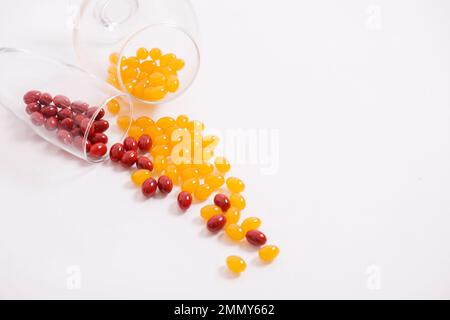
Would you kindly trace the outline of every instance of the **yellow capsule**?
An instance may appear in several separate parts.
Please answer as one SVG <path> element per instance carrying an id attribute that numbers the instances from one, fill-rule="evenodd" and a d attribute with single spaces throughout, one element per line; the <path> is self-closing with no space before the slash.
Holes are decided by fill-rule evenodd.
<path id="1" fill-rule="evenodd" d="M 199 178 L 199 171 L 196 169 L 192 167 L 188 168 L 187 168 L 181 172 L 181 175 L 182 181 L 185 181 L 192 178 Z"/>
<path id="2" fill-rule="evenodd" d="M 166 157 L 160 155 L 155 157 L 154 158 L 153 164 L 154 166 L 154 171 L 159 174 L 160 173 L 162 173 L 167 167 L 168 166 Z"/>
<path id="3" fill-rule="evenodd" d="M 147 60 L 140 63 L 139 68 L 141 71 L 146 73 L 149 75 L 154 71 L 157 66 L 155 62 L 151 60 Z"/>
<path id="4" fill-rule="evenodd" d="M 195 190 L 194 195 L 197 200 L 202 201 L 206 200 L 211 195 L 213 191 L 211 187 L 207 184 L 202 184 Z"/>
<path id="5" fill-rule="evenodd" d="M 167 92 L 166 88 L 165 87 L 161 85 L 162 86 L 149 87 L 145 89 L 144 94 L 144 99 L 148 101 L 156 101 L 161 100 L 166 96 Z"/>
<path id="6" fill-rule="evenodd" d="M 161 50 L 157 48 L 154 48 L 150 50 L 149 54 L 151 58 L 151 59 L 156 60 L 160 59 L 161 55 L 162 55 Z"/>
<path id="7" fill-rule="evenodd" d="M 115 52 L 113 53 L 109 56 L 109 61 L 113 64 L 117 64 L 119 59 L 119 54 Z"/>
<path id="8" fill-rule="evenodd" d="M 202 162 L 204 163 L 197 165 L 197 170 L 198 170 L 200 175 L 202 176 L 206 176 L 212 174 L 214 170 L 214 165 L 210 163 L 206 162 Z"/>
<path id="9" fill-rule="evenodd" d="M 141 186 L 144 182 L 146 180 L 152 176 L 150 170 L 143 169 L 139 169 L 134 171 L 131 176 L 131 180 L 138 186 Z"/>
<path id="10" fill-rule="evenodd" d="M 244 239 L 245 235 L 244 231 L 242 229 L 239 225 L 235 224 L 229 224 L 225 226 L 225 234 L 231 239 L 235 241 L 240 241 Z"/>
<path id="11" fill-rule="evenodd" d="M 175 125 L 175 120 L 171 117 L 163 117 L 159 119 L 158 120 L 156 123 L 157 126 L 164 130 L 170 127 Z"/>
<path id="12" fill-rule="evenodd" d="M 279 249 L 277 246 L 273 245 L 266 245 L 259 249 L 258 253 L 260 258 L 264 261 L 269 262 L 273 261 L 278 255 L 279 253 Z"/>
<path id="13" fill-rule="evenodd" d="M 112 100 L 110 100 L 107 104 L 107 110 L 113 115 L 115 115 L 119 113 L 120 111 L 120 105 L 118 101 L 114 99 Z"/>
<path id="14" fill-rule="evenodd" d="M 168 66 L 159 66 L 155 71 L 155 72 L 159 72 L 165 75 L 166 79 L 170 76 L 172 75 L 176 75 L 176 73 L 173 69 Z"/>
<path id="15" fill-rule="evenodd" d="M 226 260 L 227 267 L 233 272 L 235 273 L 239 273 L 243 272 L 246 268 L 246 263 L 241 257 L 237 256 L 228 256 Z"/>
<path id="16" fill-rule="evenodd" d="M 154 122 L 150 117 L 146 116 L 141 116 L 135 120 L 135 125 L 137 125 L 144 129 L 149 127 L 155 124 L 154 123 Z"/>
<path id="17" fill-rule="evenodd" d="M 173 93 L 177 91 L 179 87 L 179 80 L 177 76 L 175 75 L 169 75 L 168 74 L 167 79 L 165 84 L 168 91 Z"/>
<path id="18" fill-rule="evenodd" d="M 161 155 L 165 157 L 169 156 L 170 154 L 170 150 L 168 146 L 164 145 L 157 145 L 153 147 L 152 146 L 151 153 L 153 157 L 155 157 Z"/>
<path id="19" fill-rule="evenodd" d="M 132 125 L 129 130 L 128 132 L 128 136 L 132 137 L 136 140 L 138 140 L 141 136 L 143 134 L 143 130 L 140 126 L 134 125 Z"/>
<path id="20" fill-rule="evenodd" d="M 227 159 L 224 157 L 216 157 L 214 161 L 216 167 L 219 172 L 225 173 L 229 171 L 231 166 Z"/>
<path id="21" fill-rule="evenodd" d="M 155 125 L 157 124 L 150 126 L 145 128 L 144 130 L 144 134 L 146 134 L 150 136 L 152 140 L 155 140 L 159 135 L 163 134 L 163 130 L 160 128 Z"/>
<path id="22" fill-rule="evenodd" d="M 207 205 L 202 208 L 201 209 L 200 213 L 202 217 L 205 221 L 208 221 L 211 217 L 215 215 L 222 214 L 222 212 L 221 208 L 215 205 Z"/>
<path id="23" fill-rule="evenodd" d="M 128 68 L 122 71 L 121 72 L 122 81 L 125 83 L 137 78 L 138 74 L 138 69 L 136 68 Z"/>
<path id="24" fill-rule="evenodd" d="M 176 125 L 181 128 L 187 128 L 187 126 L 189 122 L 189 118 L 185 115 L 179 115 L 176 119 Z"/>
<path id="25" fill-rule="evenodd" d="M 192 194 L 194 193 L 199 186 L 199 179 L 197 178 L 192 178 L 183 182 L 181 187 L 182 191 L 186 191 Z"/>
<path id="26" fill-rule="evenodd" d="M 174 59 L 169 65 L 173 70 L 177 71 L 182 70 L 185 64 L 184 60 L 180 59 Z"/>
<path id="27" fill-rule="evenodd" d="M 135 80 L 139 80 L 140 81 L 145 80 L 149 80 L 150 74 L 146 72 L 142 71 L 141 71 Z"/>
<path id="28" fill-rule="evenodd" d="M 240 212 L 237 208 L 231 207 L 226 211 L 225 215 L 227 224 L 236 224 L 239 222 L 240 216 Z"/>
<path id="29" fill-rule="evenodd" d="M 179 181 L 179 177 L 178 170 L 175 165 L 171 164 L 168 164 L 164 172 L 165 175 L 169 177 L 172 181 L 174 185 L 178 185 Z"/>
<path id="30" fill-rule="evenodd" d="M 230 191 L 236 193 L 240 193 L 245 190 L 245 185 L 243 181 L 235 177 L 229 177 L 228 179 L 227 177 L 226 184 L 227 186 Z"/>
<path id="31" fill-rule="evenodd" d="M 251 230 L 258 230 L 261 225 L 261 221 L 259 218 L 255 217 L 248 217 L 250 218 L 246 218 L 242 223 L 241 226 L 245 233 Z"/>
<path id="32" fill-rule="evenodd" d="M 145 48 L 139 48 L 136 53 L 136 57 L 141 60 L 144 60 L 148 58 L 149 54 L 148 50 Z"/>
<path id="33" fill-rule="evenodd" d="M 123 66 L 125 67 L 132 68 L 136 68 L 138 67 L 140 63 L 138 58 L 134 57 L 128 57 L 124 62 Z"/>
<path id="34" fill-rule="evenodd" d="M 138 80 L 134 79 L 129 81 L 125 83 L 124 82 L 125 88 L 126 89 L 128 93 L 133 93 L 135 87 L 137 83 L 137 81 Z"/>
<path id="35" fill-rule="evenodd" d="M 237 193 L 234 193 L 230 195 L 230 200 L 231 206 L 236 208 L 240 210 L 243 210 L 246 206 L 246 202 L 244 198 L 244 197 Z"/>
<path id="36" fill-rule="evenodd" d="M 128 129 L 131 123 L 131 119 L 130 117 L 125 115 L 120 115 L 122 116 L 118 116 L 116 122 L 117 126 L 124 131 Z"/>
<path id="37" fill-rule="evenodd" d="M 211 186 L 212 189 L 216 190 L 222 186 L 224 184 L 225 180 L 223 175 L 219 174 L 212 174 L 207 176 L 206 176 L 204 180 L 205 182 L 206 183 Z"/>
<path id="38" fill-rule="evenodd" d="M 156 137 L 153 142 L 153 145 L 168 145 L 169 141 L 169 139 L 165 134 L 161 134 Z"/>
<path id="39" fill-rule="evenodd" d="M 162 55 L 160 58 L 160 66 L 168 66 L 168 65 L 173 63 L 174 60 L 176 60 L 176 55 L 171 53 L 167 53 L 169 54 Z"/>
<path id="40" fill-rule="evenodd" d="M 152 86 L 157 86 L 164 85 L 166 82 L 166 77 L 163 73 L 159 72 L 152 72 L 148 78 Z"/>
<path id="41" fill-rule="evenodd" d="M 150 83 L 148 79 L 146 79 L 139 81 L 134 87 L 133 91 L 133 95 L 137 97 L 137 98 L 144 99 L 145 90 L 149 87 Z"/>
<path id="42" fill-rule="evenodd" d="M 169 138 L 170 141 L 172 139 L 170 139 L 172 136 L 173 131 L 177 130 L 179 128 L 175 125 L 171 126 L 165 129 L 164 132 Z"/>

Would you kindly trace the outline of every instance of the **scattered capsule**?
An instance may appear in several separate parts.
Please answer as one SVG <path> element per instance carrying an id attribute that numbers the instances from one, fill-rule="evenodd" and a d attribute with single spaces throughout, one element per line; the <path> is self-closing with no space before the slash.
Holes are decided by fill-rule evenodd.
<path id="1" fill-rule="evenodd" d="M 225 232 L 227 236 L 231 239 L 235 241 L 240 241 L 244 239 L 245 238 L 245 234 L 241 227 L 239 225 L 235 224 L 229 224 L 225 226 Z"/>
<path id="2" fill-rule="evenodd" d="M 246 207 L 246 202 L 244 198 L 244 197 L 237 193 L 235 193 L 230 195 L 230 200 L 231 206 L 237 208 L 237 209 L 242 210 Z"/>
<path id="3" fill-rule="evenodd" d="M 194 191 L 194 195 L 197 200 L 202 201 L 206 200 L 211 194 L 213 191 L 211 187 L 207 184 L 202 184 L 198 186 L 198 188 Z"/>
<path id="4" fill-rule="evenodd" d="M 179 207 L 183 210 L 186 210 L 191 206 L 192 202 L 192 196 L 189 192 L 185 191 L 181 191 L 183 192 L 180 192 L 177 198 L 178 203 Z"/>
<path id="5" fill-rule="evenodd" d="M 224 184 L 225 180 L 224 176 L 220 174 L 216 174 L 214 173 L 210 175 L 209 175 L 204 178 L 204 182 L 209 185 L 210 185 L 213 190 L 217 190 L 218 189 Z"/>
<path id="6" fill-rule="evenodd" d="M 237 256 L 228 256 L 226 260 L 227 267 L 233 272 L 238 274 L 242 272 L 246 269 L 246 263 L 241 257 Z"/>
<path id="7" fill-rule="evenodd" d="M 214 198 L 214 202 L 217 206 L 221 208 L 223 212 L 225 212 L 229 209 L 231 205 L 230 200 L 225 194 L 219 194 L 221 193 L 217 194 L 216 194 Z"/>
<path id="8" fill-rule="evenodd" d="M 278 255 L 279 253 L 279 249 L 277 246 L 273 245 L 269 245 L 261 247 L 258 252 L 260 258 L 264 261 L 269 262 L 273 261 Z"/>
<path id="9" fill-rule="evenodd" d="M 131 180 L 138 186 L 141 186 L 145 180 L 146 180 L 151 177 L 151 171 L 149 170 L 143 169 L 139 169 L 135 171 L 134 171 L 131 176 Z"/>
<path id="10" fill-rule="evenodd" d="M 227 159 L 223 157 L 216 157 L 214 161 L 216 168 L 219 172 L 225 173 L 229 171 L 231 166 Z"/>
<path id="11" fill-rule="evenodd" d="M 148 198 L 152 197 L 156 192 L 158 184 L 157 183 L 155 179 L 150 177 L 142 183 L 141 190 L 144 196 Z"/>
<path id="12" fill-rule="evenodd" d="M 183 181 L 182 188 L 181 186 L 182 191 L 186 191 L 190 193 L 194 193 L 197 188 L 199 187 L 199 179 L 197 178 L 193 178 L 189 179 L 184 182 Z"/>
<path id="13" fill-rule="evenodd" d="M 260 246 L 265 244 L 267 240 L 265 234 L 258 230 L 248 230 L 250 231 L 246 232 L 246 238 L 249 243 L 255 246 Z"/>
<path id="14" fill-rule="evenodd" d="M 245 185 L 243 181 L 238 178 L 234 177 L 228 177 L 226 181 L 227 188 L 232 192 L 236 193 L 240 193 L 244 191 L 245 187 Z"/>
<path id="15" fill-rule="evenodd" d="M 207 221 L 213 216 L 218 215 L 222 213 L 222 211 L 218 206 L 214 205 L 206 205 L 201 209 L 200 213 L 203 219 L 207 220 Z"/>
<path id="16" fill-rule="evenodd" d="M 225 216 L 227 219 L 227 223 L 231 224 L 235 224 L 239 222 L 240 216 L 240 212 L 237 208 L 231 207 L 225 212 Z"/>
<path id="17" fill-rule="evenodd" d="M 247 218 L 242 222 L 241 227 L 243 228 L 244 232 L 249 232 L 247 231 L 252 230 L 259 229 L 261 225 L 261 221 L 259 218 L 255 217 L 251 217 Z"/>
<path id="18" fill-rule="evenodd" d="M 207 223 L 207 228 L 209 231 L 214 233 L 219 231 L 220 230 L 224 227 L 226 223 L 226 219 L 224 215 L 220 214 L 216 215 L 215 215 L 210 218 Z"/>
<path id="19" fill-rule="evenodd" d="M 173 184 L 172 180 L 168 177 L 164 175 L 163 175 L 159 177 L 158 182 L 158 187 L 161 192 L 165 194 L 167 194 L 171 192 L 173 188 Z"/>

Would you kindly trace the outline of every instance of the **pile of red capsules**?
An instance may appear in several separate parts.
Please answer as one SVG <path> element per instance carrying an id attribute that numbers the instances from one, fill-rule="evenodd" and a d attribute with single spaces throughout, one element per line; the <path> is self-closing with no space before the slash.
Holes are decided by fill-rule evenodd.
<path id="1" fill-rule="evenodd" d="M 55 131 L 59 141 L 66 145 L 72 145 L 80 150 L 85 149 L 87 154 L 93 158 L 102 158 L 107 152 L 108 137 L 105 133 L 109 127 L 109 122 L 101 118 L 105 115 L 105 110 L 98 111 L 98 107 L 92 107 L 87 103 L 80 101 L 75 101 L 71 102 L 69 98 L 63 95 L 57 95 L 53 97 L 48 93 L 42 93 L 36 90 L 26 92 L 23 98 L 26 105 L 25 112 L 30 115 L 30 120 L 35 126 L 44 127 L 50 131 Z M 91 126 L 91 119 L 95 116 Z"/>

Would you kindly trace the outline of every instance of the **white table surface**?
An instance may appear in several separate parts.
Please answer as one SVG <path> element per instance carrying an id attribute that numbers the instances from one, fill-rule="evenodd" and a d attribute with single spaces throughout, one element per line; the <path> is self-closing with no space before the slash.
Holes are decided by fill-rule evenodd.
<path id="1" fill-rule="evenodd" d="M 152 110 L 152 116 L 185 114 L 205 122 L 208 128 L 224 132 L 231 129 L 272 131 L 279 134 L 278 168 L 268 175 L 262 163 L 235 165 L 231 172 L 245 179 L 248 208 L 242 214 L 261 217 L 270 242 L 281 246 L 280 258 L 270 266 L 260 265 L 254 248 L 229 244 L 222 236 L 210 236 L 199 219 L 199 205 L 181 216 L 176 209 L 175 192 L 166 199 L 143 200 L 138 191 L 130 185 L 128 173 L 109 164 L 90 166 L 50 146 L 4 110 L 0 108 L 0 164 L 0 298 L 99 298 L 202 299 L 231 298 L 243 299 L 320 298 L 450 298 L 450 2 L 433 0 L 314 1 L 236 0 L 194 0 L 202 33 L 202 67 L 196 82 L 184 96 L 174 102 Z M 36 2 L 29 0 L 4 0 L 0 13 L 0 45 L 21 46 L 74 61 L 66 15 L 70 15 L 69 1 L 40 1 L 40 7 L 25 13 L 22 7 Z M 248 270 L 238 278 L 231 277 L 223 267 L 228 254 L 239 254 L 248 261 Z M 34 15 L 54 20 L 54 27 L 49 28 L 30 18 Z M 22 19 L 11 19 L 22 11 Z"/>

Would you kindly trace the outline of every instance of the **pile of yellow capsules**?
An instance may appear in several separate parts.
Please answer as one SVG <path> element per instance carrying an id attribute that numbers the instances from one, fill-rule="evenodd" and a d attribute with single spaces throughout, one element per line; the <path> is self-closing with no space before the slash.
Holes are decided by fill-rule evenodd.
<path id="1" fill-rule="evenodd" d="M 110 64 L 108 71 L 107 82 L 111 84 L 119 90 L 123 90 L 119 80 L 119 73 L 125 90 L 136 98 L 147 101 L 158 101 L 164 99 L 168 93 L 175 93 L 179 87 L 179 83 L 178 72 L 183 69 L 185 64 L 184 60 L 177 58 L 175 54 L 171 53 L 163 54 L 160 49 L 156 48 L 149 50 L 145 48 L 139 48 L 135 56 L 123 57 L 120 62 L 120 67 L 118 66 L 119 60 L 119 53 L 112 53 L 109 58 Z"/>
<path id="2" fill-rule="evenodd" d="M 138 141 L 142 136 L 151 138 L 149 157 L 153 163 L 151 172 L 146 171 L 143 179 L 142 176 L 143 169 L 133 171 L 132 180 L 136 183 L 137 179 L 141 185 L 144 179 L 150 176 L 157 177 L 165 176 L 170 178 L 175 186 L 180 186 L 181 190 L 178 199 L 179 204 L 182 209 L 189 208 L 193 197 L 198 202 L 203 202 L 207 200 L 215 193 L 214 202 L 203 207 L 200 212 L 201 216 L 206 222 L 208 230 L 214 233 L 222 231 L 233 241 L 240 242 L 246 239 L 250 244 L 259 248 L 259 259 L 269 263 L 279 255 L 279 248 L 274 245 L 266 245 L 266 236 L 259 229 L 262 221 L 256 217 L 248 217 L 241 222 L 241 212 L 246 208 L 246 202 L 242 194 L 245 188 L 245 184 L 241 179 L 234 177 L 226 177 L 230 170 L 230 164 L 225 157 L 214 157 L 214 149 L 219 143 L 218 136 L 204 135 L 204 125 L 201 121 L 191 120 L 186 115 L 180 115 L 175 119 L 171 117 L 163 117 L 155 122 L 149 117 L 143 116 L 133 120 L 126 116 L 117 117 L 117 125 L 124 131 L 128 129 L 128 136 Z M 226 258 L 227 267 L 234 273 L 242 273 L 246 268 L 246 262 L 241 257 L 232 255 Z M 108 110 L 114 114 L 118 112 L 120 107 L 113 100 L 108 106 Z M 187 205 L 180 203 L 180 194 L 188 194 L 191 198 Z"/>

